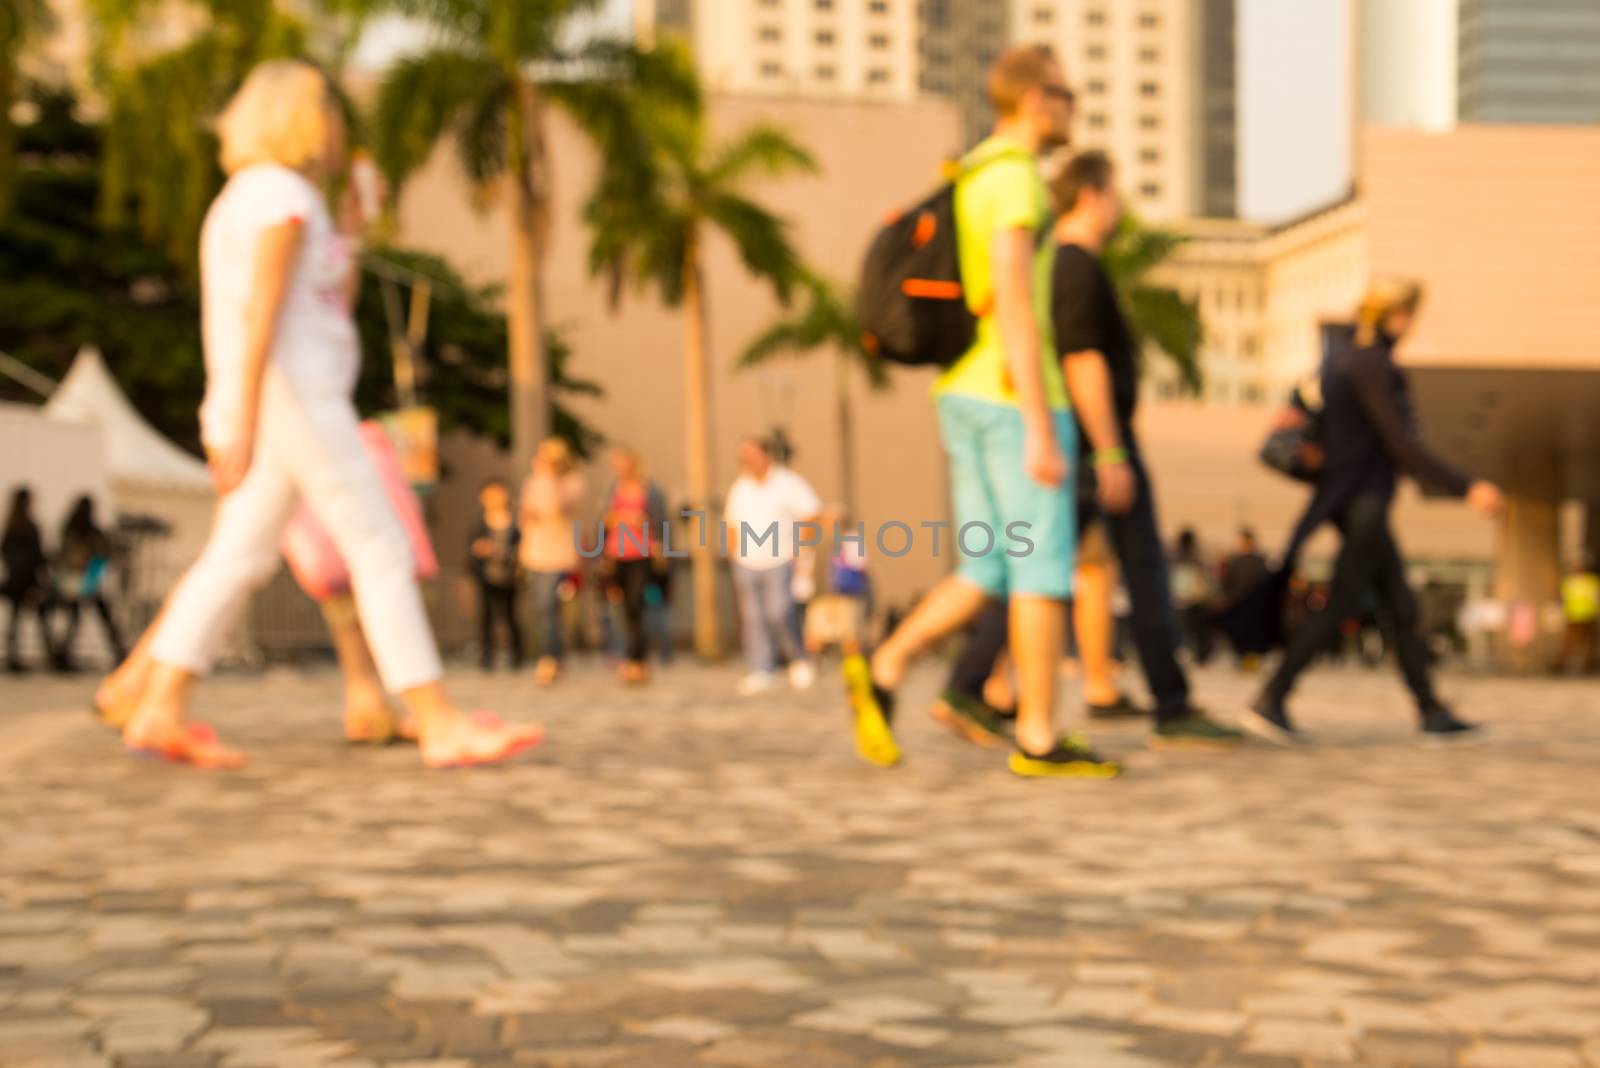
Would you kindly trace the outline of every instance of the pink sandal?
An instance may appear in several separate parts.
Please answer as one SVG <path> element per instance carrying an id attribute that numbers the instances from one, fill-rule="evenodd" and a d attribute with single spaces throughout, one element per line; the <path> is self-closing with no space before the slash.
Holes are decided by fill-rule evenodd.
<path id="1" fill-rule="evenodd" d="M 495 713 L 479 710 L 467 716 L 441 740 L 423 737 L 418 744 L 425 765 L 434 768 L 458 768 L 488 766 L 501 763 L 539 744 L 546 733 L 539 724 L 508 725 Z"/>
<path id="2" fill-rule="evenodd" d="M 136 744 L 124 742 L 130 755 L 161 760 L 171 763 L 184 764 L 204 769 L 233 770 L 243 767 L 247 761 L 244 754 L 221 744 L 214 728 L 204 722 L 190 722 L 176 735 L 157 743 Z"/>

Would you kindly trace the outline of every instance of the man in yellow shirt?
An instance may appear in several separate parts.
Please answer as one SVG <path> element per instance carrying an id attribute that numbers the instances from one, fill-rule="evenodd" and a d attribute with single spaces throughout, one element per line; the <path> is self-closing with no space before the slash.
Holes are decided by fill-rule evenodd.
<path id="1" fill-rule="evenodd" d="M 1076 434 L 1050 332 L 1049 293 L 1052 250 L 1046 229 L 1050 202 L 1036 162 L 1041 152 L 1067 143 L 1073 102 L 1059 63 L 1045 46 L 1016 46 L 1000 54 L 987 76 L 988 92 L 999 116 L 994 133 L 961 161 L 954 206 L 963 289 L 970 308 L 980 317 L 973 345 L 939 380 L 935 388 L 942 443 L 948 455 L 955 517 L 951 550 L 961 553 L 957 572 L 933 587 L 867 661 L 856 657 L 846 663 L 859 750 L 866 759 L 886 766 L 899 760 L 891 727 L 894 693 L 914 656 L 972 620 L 989 600 L 1010 597 L 1011 649 L 1020 687 L 1012 771 L 1028 777 L 1115 776 L 1121 768 L 1055 731 L 1054 705 L 1073 571 L 1075 520 L 1069 456 Z"/>
<path id="2" fill-rule="evenodd" d="M 1556 666 L 1559 672 L 1577 661 L 1579 674 L 1592 674 L 1600 667 L 1600 658 L 1597 654 L 1597 622 L 1600 618 L 1600 579 L 1594 561 L 1590 560 L 1581 561 L 1562 581 L 1561 591 L 1566 628 L 1561 655 Z"/>

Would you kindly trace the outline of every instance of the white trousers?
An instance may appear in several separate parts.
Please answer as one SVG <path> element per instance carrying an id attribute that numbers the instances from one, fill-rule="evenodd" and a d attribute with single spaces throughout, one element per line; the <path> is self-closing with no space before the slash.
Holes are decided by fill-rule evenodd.
<path id="1" fill-rule="evenodd" d="M 209 670 L 219 644 L 251 594 L 277 571 L 282 535 L 302 497 L 329 534 L 350 571 L 358 614 L 384 686 L 393 693 L 438 680 L 443 670 L 415 579 L 415 564 L 403 528 L 394 513 L 378 473 L 362 446 L 354 404 L 342 393 L 292 383 L 270 366 L 264 378 L 257 442 L 251 467 L 240 485 L 220 500 L 208 543 L 175 589 L 151 645 L 152 656 L 159 662 L 200 674 Z"/>

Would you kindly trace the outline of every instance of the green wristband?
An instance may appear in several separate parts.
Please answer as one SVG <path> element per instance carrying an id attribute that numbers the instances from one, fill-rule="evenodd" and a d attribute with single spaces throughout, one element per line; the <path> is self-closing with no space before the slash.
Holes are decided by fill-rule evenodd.
<path id="1" fill-rule="evenodd" d="M 1111 448 L 1095 450 L 1091 458 L 1094 466 L 1107 466 L 1119 464 L 1125 464 L 1128 460 L 1128 453 L 1126 448 L 1120 446 Z"/>

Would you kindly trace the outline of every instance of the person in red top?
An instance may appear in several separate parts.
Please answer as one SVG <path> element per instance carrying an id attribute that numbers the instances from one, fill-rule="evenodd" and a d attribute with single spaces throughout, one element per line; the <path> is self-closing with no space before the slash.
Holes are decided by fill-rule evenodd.
<path id="1" fill-rule="evenodd" d="M 606 561 L 612 588 L 620 594 L 626 634 L 625 655 L 617 673 L 624 683 L 639 684 L 648 680 L 644 619 L 647 591 L 663 561 L 662 530 L 666 515 L 664 496 L 659 487 L 645 476 L 638 454 L 630 448 L 613 449 L 610 460 L 615 479 L 605 496 Z"/>

